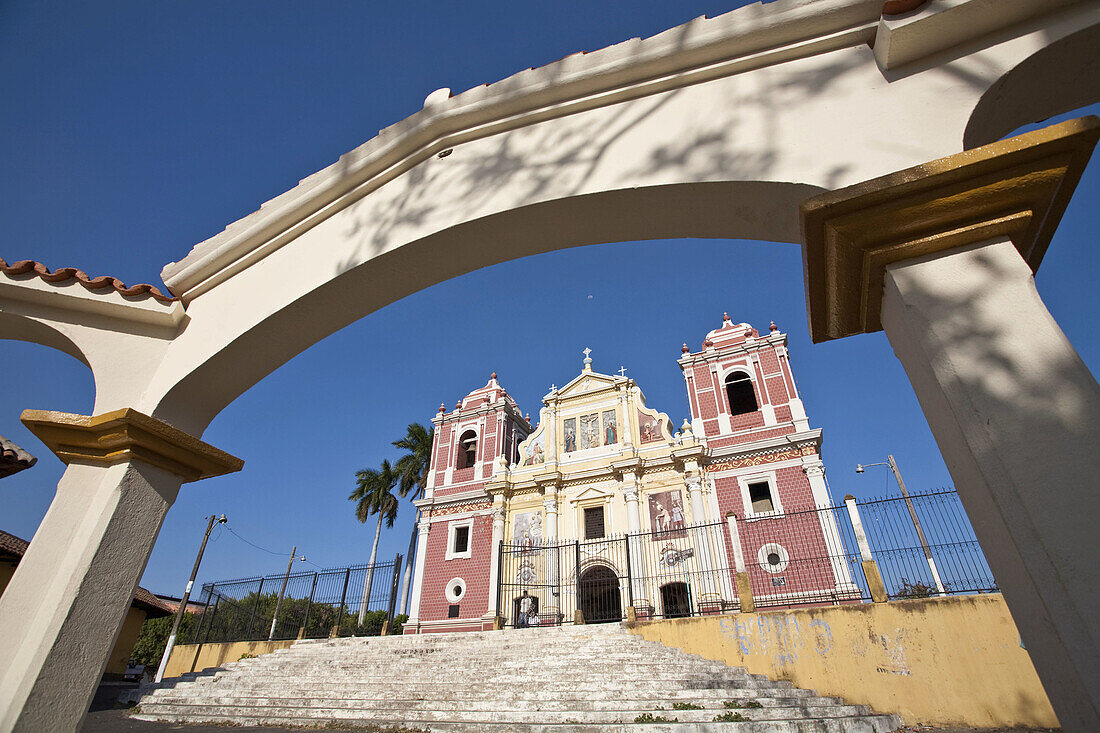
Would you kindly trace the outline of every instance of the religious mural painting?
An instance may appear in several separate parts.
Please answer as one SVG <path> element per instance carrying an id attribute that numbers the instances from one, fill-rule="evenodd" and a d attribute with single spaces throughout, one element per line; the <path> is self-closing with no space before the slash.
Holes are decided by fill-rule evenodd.
<path id="1" fill-rule="evenodd" d="M 524 449 L 524 460 L 523 465 L 526 466 L 542 464 L 545 459 L 544 447 L 545 439 L 545 434 L 543 433 L 534 438 L 530 442 Z"/>
<path id="2" fill-rule="evenodd" d="M 579 418 L 580 422 L 579 449 L 582 450 L 599 447 L 601 444 L 600 437 L 599 414 L 594 412 L 593 414 L 583 415 Z"/>
<path id="3" fill-rule="evenodd" d="M 514 520 L 513 544 L 527 549 L 541 545 L 543 536 L 542 523 L 542 512 L 535 511 L 516 514 Z"/>
<path id="4" fill-rule="evenodd" d="M 618 429 L 616 413 L 614 409 L 579 416 L 574 418 L 568 418 L 563 421 L 563 434 L 564 452 L 571 452 L 579 450 L 585 450 L 618 443 Z"/>
<path id="5" fill-rule="evenodd" d="M 655 540 L 664 540 L 678 538 L 685 536 L 685 515 L 679 491 L 668 491 L 650 494 L 648 498 L 651 529 Z"/>
<path id="6" fill-rule="evenodd" d="M 638 410 L 637 414 L 639 426 L 640 443 L 644 444 L 656 442 L 663 440 L 663 433 L 661 424 L 661 420 L 656 417 L 647 415 Z"/>
<path id="7" fill-rule="evenodd" d="M 612 445 L 618 442 L 618 431 L 616 419 L 616 414 L 615 410 L 605 410 L 602 414 L 604 441 L 604 445 Z"/>

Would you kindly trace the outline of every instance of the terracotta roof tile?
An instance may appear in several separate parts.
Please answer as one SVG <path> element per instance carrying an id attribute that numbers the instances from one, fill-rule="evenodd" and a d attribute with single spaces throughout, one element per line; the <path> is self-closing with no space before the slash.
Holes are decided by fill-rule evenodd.
<path id="1" fill-rule="evenodd" d="M 6 554 L 21 558 L 28 546 L 28 542 L 7 532 L 0 530 L 0 553 Z"/>
<path id="2" fill-rule="evenodd" d="M 0 272 L 6 275 L 15 276 L 34 274 L 46 282 L 59 283 L 74 279 L 90 292 L 110 288 L 124 296 L 137 296 L 148 295 L 160 302 L 167 303 L 177 301 L 178 298 L 166 296 L 154 286 L 147 284 L 140 284 L 128 287 L 118 279 L 107 276 L 91 278 L 81 270 L 69 267 L 61 268 L 51 272 L 44 264 L 31 260 L 22 260 L 9 265 L 0 257 Z"/>
<path id="3" fill-rule="evenodd" d="M 12 475 L 32 466 L 37 462 L 37 458 L 10 440 L 0 436 L 0 478 Z"/>
<path id="4" fill-rule="evenodd" d="M 145 609 L 148 617 L 171 615 L 174 611 L 170 606 L 159 599 L 147 590 L 139 586 L 135 594 L 133 604 Z M 26 552 L 29 543 L 21 538 L 4 531 L 0 529 L 0 555 L 6 555 L 18 561 Z"/>

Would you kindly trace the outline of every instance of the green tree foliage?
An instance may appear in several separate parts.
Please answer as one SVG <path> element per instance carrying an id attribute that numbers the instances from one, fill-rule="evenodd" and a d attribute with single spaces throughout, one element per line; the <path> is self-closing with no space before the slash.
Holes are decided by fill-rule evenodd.
<path id="1" fill-rule="evenodd" d="M 432 431 L 419 423 L 410 423 L 405 437 L 393 442 L 394 446 L 406 452 L 394 464 L 394 469 L 398 476 L 398 493 L 403 499 L 415 490 L 415 494 L 419 495 L 427 483 L 428 473 L 430 465 L 432 445 Z"/>
<path id="2" fill-rule="evenodd" d="M 159 666 L 174 620 L 174 615 L 151 619 L 147 619 L 143 624 L 133 652 L 133 658 L 140 664 L 153 667 Z M 197 622 L 195 614 L 185 612 L 182 617 L 177 635 L 176 644 L 188 644 Z"/>
<path id="3" fill-rule="evenodd" d="M 415 490 L 414 499 L 420 498 L 427 484 L 433 443 L 433 431 L 420 424 L 415 422 L 408 425 L 406 435 L 392 444 L 405 452 L 394 465 L 398 476 L 398 492 L 403 499 Z M 405 559 L 405 569 L 401 587 L 401 595 L 398 606 L 398 610 L 404 610 L 407 600 L 416 547 L 417 529 L 419 517 L 417 512 L 411 527 L 409 547 Z"/>
<path id="4" fill-rule="evenodd" d="M 372 566 L 375 562 L 379 536 L 384 521 L 387 528 L 392 527 L 397 516 L 398 500 L 392 492 L 399 479 L 389 461 L 384 458 L 380 469 L 362 469 L 356 473 L 356 488 L 349 496 L 349 500 L 356 502 L 355 515 L 360 522 L 365 523 L 370 516 L 378 514 L 378 523 L 369 562 Z"/>

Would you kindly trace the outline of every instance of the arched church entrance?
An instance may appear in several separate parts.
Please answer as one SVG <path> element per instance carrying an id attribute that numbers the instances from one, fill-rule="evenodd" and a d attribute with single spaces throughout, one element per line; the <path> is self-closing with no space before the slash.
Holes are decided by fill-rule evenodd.
<path id="1" fill-rule="evenodd" d="M 618 622 L 622 617 L 622 610 L 618 575 L 605 565 L 594 565 L 582 572 L 578 579 L 577 588 L 578 609 L 582 612 L 586 623 L 599 623 Z"/>

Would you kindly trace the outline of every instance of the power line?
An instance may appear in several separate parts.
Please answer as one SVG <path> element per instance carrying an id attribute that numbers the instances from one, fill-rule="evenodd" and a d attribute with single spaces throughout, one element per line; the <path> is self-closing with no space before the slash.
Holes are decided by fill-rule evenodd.
<path id="1" fill-rule="evenodd" d="M 276 552 L 260 546 L 246 539 L 234 531 L 232 527 L 226 525 L 226 529 L 235 536 L 247 544 L 255 548 L 273 555 L 283 556 L 287 553 L 284 552 Z"/>

